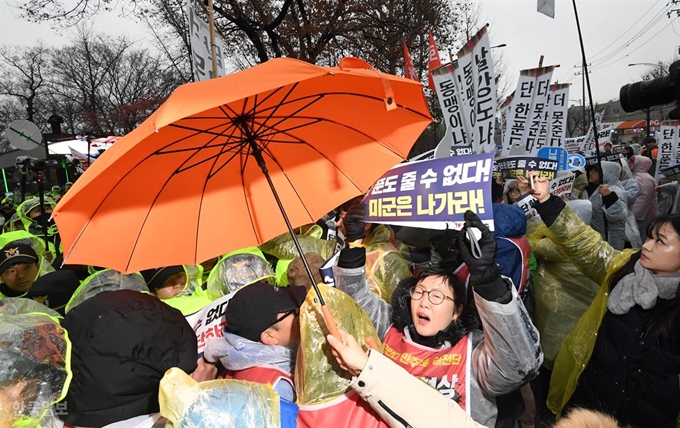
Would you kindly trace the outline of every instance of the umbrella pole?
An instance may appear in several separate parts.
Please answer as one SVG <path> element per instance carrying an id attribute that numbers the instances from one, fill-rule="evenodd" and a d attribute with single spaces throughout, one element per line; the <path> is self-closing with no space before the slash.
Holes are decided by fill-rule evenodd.
<path id="1" fill-rule="evenodd" d="M 331 312 L 324 300 L 320 290 L 317 285 L 310 267 L 304 255 L 304 253 L 297 238 L 273 183 L 270 176 L 264 159 L 262 155 L 261 150 L 256 144 L 251 142 L 251 146 L 253 154 L 265 177 L 273 194 L 291 236 L 312 284 L 321 306 L 321 311 L 325 320 L 329 332 L 336 338 L 340 338 L 338 329 Z"/>

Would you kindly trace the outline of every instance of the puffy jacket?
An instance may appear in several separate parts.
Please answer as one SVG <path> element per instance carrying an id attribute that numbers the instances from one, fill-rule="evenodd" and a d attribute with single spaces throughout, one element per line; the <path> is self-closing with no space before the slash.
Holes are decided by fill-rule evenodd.
<path id="1" fill-rule="evenodd" d="M 483 330 L 473 330 L 471 362 L 469 408 L 474 420 L 487 426 L 495 426 L 497 414 L 495 397 L 515 391 L 534 377 L 543 360 L 538 334 L 529 317 L 514 287 L 510 284 L 512 296 L 510 302 L 505 304 L 488 301 L 474 292 L 474 299 Z M 341 268 L 335 265 L 334 272 L 337 287 L 352 296 L 371 318 L 381 339 L 385 336 L 392 323 L 392 306 L 377 297 L 369 291 L 364 276 L 364 268 Z"/>
<path id="2" fill-rule="evenodd" d="M 492 232 L 497 244 L 496 262 L 501 268 L 502 274 L 510 278 L 520 293 L 530 279 L 529 270 L 530 249 L 525 237 L 527 226 L 526 217 L 522 209 L 515 205 L 505 204 L 493 204 L 493 209 L 495 230 Z"/>
<path id="3" fill-rule="evenodd" d="M 158 392 L 160 380 L 169 368 L 178 367 L 189 374 L 196 369 L 197 353 L 196 335 L 179 311 L 166 305 L 154 296 L 131 290 L 102 292 L 85 301 L 68 312 L 62 324 L 72 341 L 72 365 L 73 377 L 65 401 L 67 414 L 62 418 L 69 424 L 89 427 L 100 426 L 159 411 Z"/>
<path id="4" fill-rule="evenodd" d="M 631 423 L 635 426 L 671 427 L 675 425 L 680 409 L 680 387 L 677 382 L 680 365 L 679 345 L 657 341 L 655 329 L 644 329 L 667 301 L 659 299 L 654 307 L 648 310 L 635 306 L 627 314 L 615 315 L 606 310 L 610 288 L 617 284 L 610 284 L 612 275 L 624 267 L 636 252 L 632 250 L 617 251 L 580 220 L 569 207 L 562 208 L 558 215 L 550 219 L 562 201 L 552 198 L 536 207 L 543 219 L 548 222 L 547 235 L 562 251 L 570 257 L 578 269 L 601 287 L 591 304 L 574 328 L 565 339 L 556 358 L 547 403 L 549 408 L 559 415 L 576 391 L 576 404 L 586 403 L 590 406 L 614 415 L 624 424 Z"/>
<path id="5" fill-rule="evenodd" d="M 657 209 L 656 184 L 654 178 L 647 172 L 651 166 L 652 162 L 649 158 L 642 156 L 633 156 L 633 175 L 639 186 L 639 192 L 634 202 L 632 211 L 637 221 L 647 221 L 653 219 L 656 215 Z"/>
<path id="6" fill-rule="evenodd" d="M 603 183 L 608 186 L 612 193 L 616 194 L 617 199 L 614 203 L 607 207 L 603 202 L 602 195 L 596 189 L 591 196 L 585 190 L 580 198 L 591 200 L 593 212 L 591 223 L 591 227 L 601 234 L 604 240 L 608 238 L 605 235 L 605 216 L 606 214 L 607 227 L 609 235 L 608 240 L 615 249 L 623 249 L 625 245 L 626 235 L 625 231 L 626 221 L 629 212 L 627 206 L 627 200 L 624 189 L 621 187 L 619 179 L 621 168 L 618 163 L 612 162 L 602 161 L 602 169 Z"/>

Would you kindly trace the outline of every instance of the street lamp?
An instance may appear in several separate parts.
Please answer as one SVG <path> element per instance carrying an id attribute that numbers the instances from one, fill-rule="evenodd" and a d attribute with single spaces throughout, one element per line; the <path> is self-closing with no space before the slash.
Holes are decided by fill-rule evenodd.
<path id="1" fill-rule="evenodd" d="M 634 66 L 641 66 L 639 65 L 646 66 L 657 67 L 662 75 L 668 75 L 668 73 L 663 67 L 663 62 L 659 62 L 655 64 L 653 63 L 634 63 L 628 64 L 629 67 Z M 646 134 L 645 139 L 649 137 L 650 133 L 651 110 L 651 106 L 645 109 L 646 114 Z M 663 117 L 663 111 L 662 114 Z"/>

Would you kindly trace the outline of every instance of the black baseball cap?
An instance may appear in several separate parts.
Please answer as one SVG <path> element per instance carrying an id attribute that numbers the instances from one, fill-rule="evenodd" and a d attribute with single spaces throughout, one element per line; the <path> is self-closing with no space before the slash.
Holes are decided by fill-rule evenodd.
<path id="1" fill-rule="evenodd" d="M 255 342 L 259 342 L 261 333 L 278 321 L 279 314 L 299 308 L 305 300 L 307 290 L 304 286 L 282 287 L 277 287 L 265 282 L 258 282 L 246 286 L 240 289 L 229 302 L 226 310 L 225 317 L 227 324 L 226 330 L 230 332 Z"/>
<path id="2" fill-rule="evenodd" d="M 151 269 L 140 272 L 150 290 L 156 290 L 163 286 L 166 280 L 172 275 L 179 272 L 184 272 L 184 267 L 181 265 L 175 265 L 171 266 L 163 267 L 161 268 Z"/>
<path id="3" fill-rule="evenodd" d="M 12 265 L 26 263 L 39 263 L 39 258 L 36 252 L 30 245 L 24 244 L 9 243 L 0 250 L 0 276 Z"/>

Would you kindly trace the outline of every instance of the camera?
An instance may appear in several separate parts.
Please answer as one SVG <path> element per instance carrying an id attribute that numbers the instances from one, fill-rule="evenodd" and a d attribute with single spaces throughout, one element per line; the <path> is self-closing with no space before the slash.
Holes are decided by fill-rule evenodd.
<path id="1" fill-rule="evenodd" d="M 45 160 L 39 160 L 35 158 L 27 156 L 20 156 L 16 158 L 15 167 L 23 169 L 26 171 L 42 174 L 46 171 L 47 166 Z"/>
<path id="2" fill-rule="evenodd" d="M 674 101 L 680 104 L 680 60 L 679 60 L 670 65 L 668 75 L 651 80 L 632 83 L 621 87 L 620 92 L 620 102 L 623 110 L 630 113 L 639 110 L 644 110 L 651 107 L 661 105 L 668 104 Z M 680 107 L 676 106 L 668 115 L 669 119 L 680 119 Z"/>

